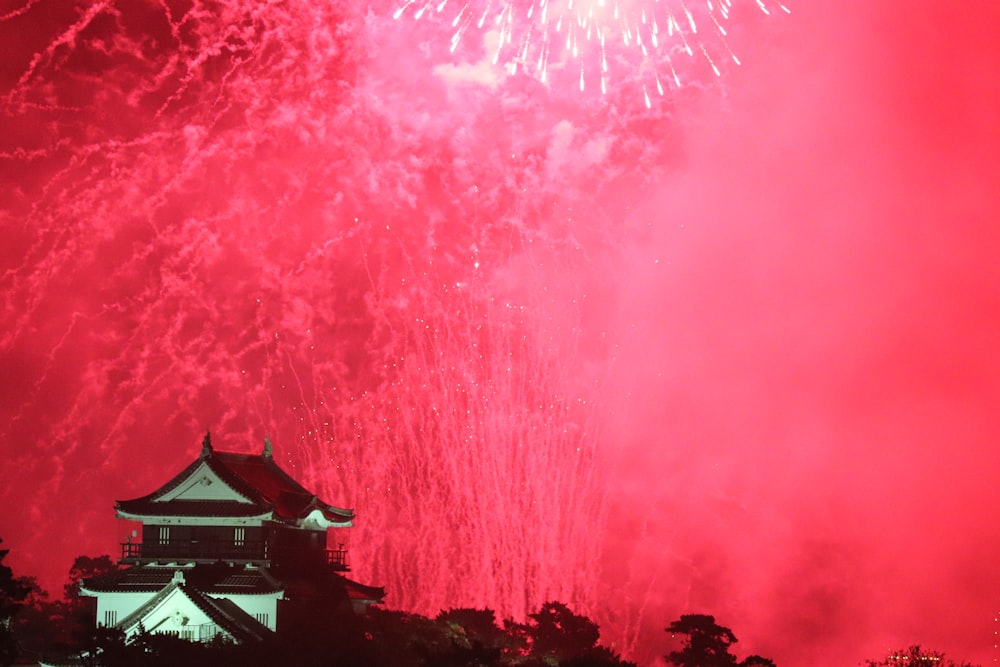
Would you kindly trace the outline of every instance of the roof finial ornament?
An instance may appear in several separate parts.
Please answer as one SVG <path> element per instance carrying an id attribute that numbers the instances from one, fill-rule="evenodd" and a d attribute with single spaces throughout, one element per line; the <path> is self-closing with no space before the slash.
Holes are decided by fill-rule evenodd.
<path id="1" fill-rule="evenodd" d="M 209 431 L 206 431 L 206 433 L 202 443 L 202 447 L 201 458 L 207 458 L 212 455 L 213 450 Z"/>
<path id="2" fill-rule="evenodd" d="M 268 458 L 272 458 L 272 444 L 268 437 L 265 435 L 264 442 L 263 457 Z"/>

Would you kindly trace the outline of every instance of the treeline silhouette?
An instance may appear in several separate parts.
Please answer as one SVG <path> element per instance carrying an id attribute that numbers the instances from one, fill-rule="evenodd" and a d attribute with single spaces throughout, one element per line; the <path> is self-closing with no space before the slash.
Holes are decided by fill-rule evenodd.
<path id="1" fill-rule="evenodd" d="M 88 667 L 153 667 L 239 665 L 243 667 L 270 667 L 275 665 L 365 667 L 637 667 L 599 642 L 599 625 L 560 602 L 546 602 L 523 623 L 498 619 L 492 609 L 453 608 L 432 618 L 417 614 L 372 607 L 362 616 L 319 600 L 299 600 L 280 607 L 278 632 L 262 642 L 238 644 L 217 639 L 209 643 L 192 643 L 173 635 L 141 632 L 127 640 L 121 631 L 95 624 L 96 599 L 79 596 L 78 582 L 118 568 L 109 556 L 79 557 L 74 561 L 61 599 L 53 601 L 32 577 L 16 577 L 3 561 L 9 550 L 0 549 L 0 666 L 67 660 Z M 665 627 L 677 648 L 664 655 L 665 662 L 676 667 L 777 667 L 772 660 L 754 654 L 740 661 L 730 650 L 737 640 L 732 630 L 717 623 L 712 615 L 686 614 Z M 968 663 L 954 663 L 940 653 L 914 646 L 891 653 L 884 658 L 864 661 L 861 667 L 894 667 L 901 664 L 932 664 L 938 667 L 976 667 Z"/>
<path id="2" fill-rule="evenodd" d="M 529 666 L 606 667 L 631 665 L 606 648 L 597 646 L 597 626 L 558 603 L 548 603 L 526 624 L 497 624 L 492 610 L 476 609 L 452 609 L 432 619 L 415 614 L 374 608 L 362 616 L 317 607 L 295 607 L 296 618 L 283 617 L 279 632 L 269 639 L 255 643 L 236 644 L 218 639 L 209 643 L 188 642 L 174 635 L 140 632 L 127 642 L 122 632 L 112 629 L 80 625 L 78 635 L 68 645 L 41 647 L 47 654 L 81 656 L 83 665 L 113 667 L 242 665 L 246 666 L 303 665 L 413 667 L 432 666 Z"/>
<path id="3" fill-rule="evenodd" d="M 493 667 L 519 666 L 618 667 L 634 665 L 599 643 L 598 625 L 559 602 L 546 602 L 523 623 L 497 619 L 494 610 L 461 608 L 446 610 L 434 617 L 374 607 L 361 616 L 318 598 L 280 603 L 278 632 L 265 641 L 237 645 L 220 639 L 207 643 L 193 643 L 169 634 L 141 632 L 126 641 L 123 632 L 95 624 L 96 599 L 79 595 L 79 581 L 99 576 L 118 568 L 109 556 L 79 557 L 74 561 L 61 599 L 53 600 L 32 577 L 16 577 L 2 561 L 9 551 L 0 549 L 0 666 L 42 660 L 53 661 L 70 658 L 81 664 L 96 667 L 151 667 L 239 665 L 247 667 L 293 664 L 304 667 L 324 665 L 378 667 L 470 666 Z"/>

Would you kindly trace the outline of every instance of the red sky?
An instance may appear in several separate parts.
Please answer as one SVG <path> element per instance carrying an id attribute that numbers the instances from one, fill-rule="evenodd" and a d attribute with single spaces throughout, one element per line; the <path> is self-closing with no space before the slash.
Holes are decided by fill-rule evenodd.
<path id="1" fill-rule="evenodd" d="M 812 2 L 764 19 L 739 2 L 728 42 L 743 62 L 716 79 L 692 65 L 687 84 L 647 108 L 624 75 L 605 99 L 557 80 L 549 87 L 476 61 L 449 61 L 442 37 L 427 25 L 387 19 L 389 9 L 309 3 L 67 3 L 21 0 L 0 11 L 0 39 L 9 46 L 0 69 L 0 438 L 5 476 L 0 532 L 12 566 L 58 592 L 74 555 L 114 552 L 124 529 L 112 520 L 112 501 L 148 493 L 196 454 L 206 426 L 220 448 L 252 450 L 269 434 L 285 467 L 331 502 L 357 508 L 360 521 L 349 537 L 357 578 L 387 587 L 389 603 L 431 614 L 443 605 L 487 604 L 514 616 L 549 598 L 562 599 L 600 621 L 606 639 L 646 664 L 669 649 L 662 628 L 681 613 L 712 613 L 740 637 L 739 653 L 758 652 L 783 664 L 850 664 L 914 642 L 983 664 L 993 661 L 1000 581 L 996 568 L 1000 361 L 993 352 L 1000 328 L 1000 193 L 998 9 L 989 4 Z"/>

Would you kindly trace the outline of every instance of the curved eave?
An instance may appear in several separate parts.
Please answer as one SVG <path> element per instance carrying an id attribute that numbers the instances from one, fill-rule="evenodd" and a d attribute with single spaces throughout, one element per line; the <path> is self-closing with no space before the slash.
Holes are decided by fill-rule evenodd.
<path id="1" fill-rule="evenodd" d="M 378 593 L 349 594 L 348 598 L 354 601 L 369 604 L 384 604 L 385 593 L 382 591 Z"/>
<path id="2" fill-rule="evenodd" d="M 273 512 L 268 511 L 250 514 L 234 514 L 221 512 L 211 513 L 183 514 L 166 512 L 156 513 L 146 513 L 130 512 L 116 507 L 116 518 L 126 520 L 144 522 L 156 519 L 176 519 L 180 518 L 203 519 L 234 519 L 257 520 L 265 521 L 273 518 Z"/>
<path id="3" fill-rule="evenodd" d="M 367 585 L 342 577 L 347 594 L 352 601 L 361 602 L 372 604 L 383 604 L 385 596 L 385 588 Z"/>
<path id="4" fill-rule="evenodd" d="M 324 509 L 327 513 L 335 515 L 342 518 L 346 521 L 352 521 L 356 513 L 351 509 L 341 508 L 330 505 L 325 505 Z"/>
<path id="5" fill-rule="evenodd" d="M 315 526 L 322 529 L 333 528 L 344 528 L 353 526 L 352 520 L 353 513 L 346 516 L 334 513 L 324 509 L 318 507 L 314 508 L 301 518 L 300 524 L 306 526 Z"/>
<path id="6" fill-rule="evenodd" d="M 78 585 L 78 591 L 79 595 L 87 597 L 98 597 L 100 593 L 104 593 L 108 592 L 98 589 L 92 589 L 85 586 L 81 581 Z"/>
<path id="7" fill-rule="evenodd" d="M 234 595 L 264 597 L 269 596 L 274 597 L 279 600 L 284 599 L 284 588 L 273 590 L 248 590 L 240 588 L 229 588 L 221 586 L 203 592 L 213 599 L 217 599 L 228 598 Z"/>

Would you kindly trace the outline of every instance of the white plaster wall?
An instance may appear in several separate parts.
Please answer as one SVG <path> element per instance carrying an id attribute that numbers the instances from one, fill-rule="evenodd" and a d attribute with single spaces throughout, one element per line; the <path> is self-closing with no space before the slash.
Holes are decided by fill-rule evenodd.
<path id="1" fill-rule="evenodd" d="M 155 502 L 164 502 L 176 499 L 189 500 L 230 500 L 245 503 L 250 503 L 249 499 L 238 493 L 215 474 L 207 464 L 203 463 L 195 469 L 189 478 L 167 493 L 160 497 L 155 499 Z"/>
<path id="2" fill-rule="evenodd" d="M 115 611 L 115 624 L 120 622 L 157 593 L 153 592 L 121 593 L 117 592 L 113 593 L 106 592 L 97 594 L 97 616 L 96 620 L 99 625 L 106 625 L 107 611 Z"/>

